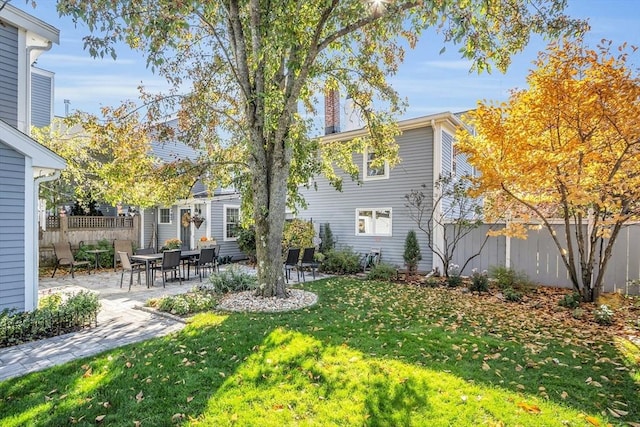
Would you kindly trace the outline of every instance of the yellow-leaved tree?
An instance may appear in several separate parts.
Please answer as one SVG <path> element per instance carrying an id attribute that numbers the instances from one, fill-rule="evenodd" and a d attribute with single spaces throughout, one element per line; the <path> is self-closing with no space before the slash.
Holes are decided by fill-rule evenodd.
<path id="1" fill-rule="evenodd" d="M 630 57 L 637 49 L 622 44 L 613 54 L 611 43 L 603 40 L 596 50 L 588 48 L 579 39 L 550 44 L 547 51 L 539 54 L 535 68 L 528 76 L 528 89 L 512 92 L 508 101 L 499 105 L 481 102 L 476 110 L 466 118 L 475 129 L 475 135 L 462 130 L 458 136 L 458 149 L 469 156 L 469 161 L 480 171 L 479 190 L 489 201 L 486 214 L 510 212 L 513 220 L 505 229 L 505 233 L 526 238 L 527 226 L 533 220 L 548 229 L 566 267 L 575 290 L 581 294 L 584 301 L 594 301 L 599 295 L 615 242 L 622 227 L 629 221 L 637 218 L 640 210 L 640 81 L 636 71 L 627 66 Z M 561 219 L 563 233 L 555 233 L 554 219 Z"/>

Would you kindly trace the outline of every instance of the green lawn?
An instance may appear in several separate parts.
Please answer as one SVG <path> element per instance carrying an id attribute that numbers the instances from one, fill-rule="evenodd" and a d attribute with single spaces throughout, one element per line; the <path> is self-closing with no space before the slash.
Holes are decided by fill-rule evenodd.
<path id="1" fill-rule="evenodd" d="M 295 312 L 274 314 L 200 314 L 179 334 L 109 351 L 101 355 L 0 383 L 0 426 L 125 425 L 279 426 L 283 425 L 318 426 L 558 426 L 631 425 L 640 421 L 640 380 L 637 347 L 615 338 L 607 329 L 578 322 L 561 322 L 547 311 L 441 288 L 433 289 L 349 279 L 328 279 L 306 284 L 304 288 L 320 295 L 317 306 Z"/>

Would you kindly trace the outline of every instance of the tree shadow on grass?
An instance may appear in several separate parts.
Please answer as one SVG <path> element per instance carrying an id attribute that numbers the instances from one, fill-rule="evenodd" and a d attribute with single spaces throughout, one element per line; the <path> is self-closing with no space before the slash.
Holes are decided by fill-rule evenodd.
<path id="1" fill-rule="evenodd" d="M 304 285 L 321 296 L 317 306 L 290 313 L 209 315 L 199 316 L 179 334 L 130 345 L 96 356 L 0 383 L 0 425 L 93 425 L 99 416 L 106 425 L 129 425 L 138 420 L 144 425 L 164 425 L 196 419 L 204 423 L 214 419 L 228 424 L 231 420 L 242 421 L 245 412 L 249 423 L 267 420 L 283 424 L 306 420 L 346 425 L 399 425 L 457 419 L 446 411 L 453 408 L 482 414 L 484 401 L 457 407 L 463 402 L 459 390 L 485 397 L 493 388 L 502 390 L 493 401 L 520 399 L 550 401 L 546 411 L 569 406 L 587 414 L 601 414 L 610 399 L 629 402 L 627 421 L 639 418 L 636 402 L 638 386 L 617 362 L 617 352 L 611 344 L 594 342 L 583 347 L 564 343 L 560 337 L 549 337 L 541 333 L 530 335 L 530 342 L 522 342 L 520 334 L 509 335 L 498 327 L 485 327 L 452 308 L 448 313 L 441 308 L 446 301 L 425 300 L 421 292 L 347 280 L 327 280 Z M 494 419 L 503 420 L 509 417 L 498 414 Z M 543 386 L 546 398 L 537 387 Z"/>

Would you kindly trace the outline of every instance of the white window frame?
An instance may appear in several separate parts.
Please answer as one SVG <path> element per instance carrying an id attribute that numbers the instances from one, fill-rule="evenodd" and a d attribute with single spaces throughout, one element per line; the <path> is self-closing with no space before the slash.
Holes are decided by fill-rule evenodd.
<path id="1" fill-rule="evenodd" d="M 389 179 L 390 172 L 389 169 L 389 164 L 386 160 L 384 163 L 384 173 L 382 174 L 369 176 L 369 157 L 370 151 L 369 153 L 369 148 L 366 148 L 363 154 L 363 181 Z M 375 152 L 370 154 L 375 155 Z"/>
<path id="2" fill-rule="evenodd" d="M 227 204 L 223 205 L 223 241 L 236 241 L 238 237 L 228 237 L 227 232 L 227 213 L 228 209 L 237 209 L 238 211 L 238 227 L 240 224 L 240 206 L 238 205 L 225 205 Z"/>
<path id="3" fill-rule="evenodd" d="M 392 236 L 393 213 L 391 207 L 384 208 L 356 208 L 355 213 L 355 236 Z M 389 211 L 389 223 L 388 232 L 380 232 L 376 230 L 376 224 L 377 212 L 381 212 L 384 211 Z M 372 211 L 372 223 L 369 225 L 360 220 L 362 219 L 360 213 L 367 211 Z M 360 231 L 362 226 L 365 231 Z M 366 231 L 368 227 L 371 231 Z"/>
<path id="4" fill-rule="evenodd" d="M 158 224 L 161 225 L 169 225 L 173 223 L 173 209 L 170 207 L 158 207 Z M 169 213 L 169 222 L 163 222 L 162 219 L 162 211 L 166 209 Z"/>

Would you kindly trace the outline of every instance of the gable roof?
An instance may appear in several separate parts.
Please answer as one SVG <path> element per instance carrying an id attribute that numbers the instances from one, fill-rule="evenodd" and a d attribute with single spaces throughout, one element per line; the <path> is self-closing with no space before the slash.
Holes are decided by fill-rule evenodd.
<path id="1" fill-rule="evenodd" d="M 34 177 L 49 174 L 56 170 L 63 170 L 66 166 L 66 161 L 61 157 L 49 149 L 7 123 L 0 119 L 0 142 L 3 142 L 16 151 L 32 159 Z"/>
<path id="2" fill-rule="evenodd" d="M 403 132 L 409 130 L 428 126 L 430 127 L 437 123 L 445 123 L 452 128 L 455 128 L 464 125 L 458 116 L 450 112 L 444 112 L 435 114 L 397 121 L 398 128 Z M 348 140 L 358 137 L 364 136 L 368 134 L 368 130 L 365 128 L 361 128 L 348 131 L 320 136 L 321 141 L 326 142 Z"/>
<path id="3" fill-rule="evenodd" d="M 8 3 L 2 2 L 5 3 L 0 8 L 0 20 L 31 32 L 40 37 L 46 40 L 49 40 L 54 43 L 59 44 L 59 30 L 53 26 L 27 13 Z"/>

